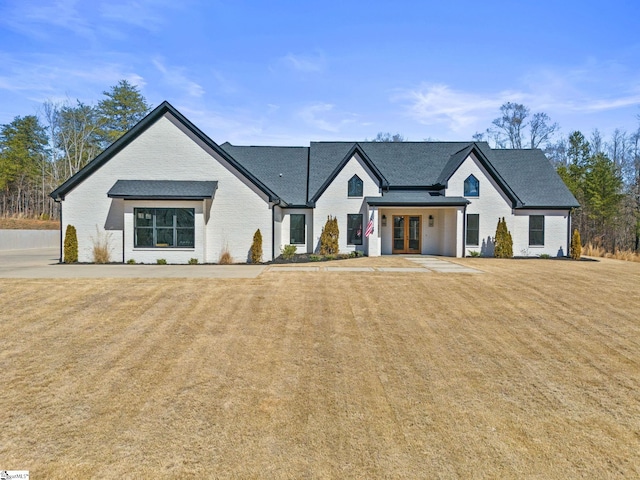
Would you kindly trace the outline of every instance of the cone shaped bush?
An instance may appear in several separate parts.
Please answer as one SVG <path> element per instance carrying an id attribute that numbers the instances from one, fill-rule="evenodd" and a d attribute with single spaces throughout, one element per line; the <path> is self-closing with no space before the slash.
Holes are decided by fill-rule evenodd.
<path id="1" fill-rule="evenodd" d="M 253 237 L 253 241 L 250 252 L 251 263 L 256 264 L 262 262 L 263 253 L 262 242 L 262 236 L 260 230 L 261 229 L 257 229 Z"/>
<path id="2" fill-rule="evenodd" d="M 570 253 L 571 258 L 575 260 L 579 260 L 581 258 L 582 250 L 580 232 L 576 229 L 574 229 L 571 242 Z"/>
<path id="3" fill-rule="evenodd" d="M 333 217 L 330 214 L 322 231 L 320 239 L 320 254 L 325 255 L 337 254 L 339 250 L 339 245 L 338 241 L 339 237 L 339 231 L 337 218 Z"/>
<path id="4" fill-rule="evenodd" d="M 494 256 L 497 258 L 513 258 L 513 240 L 510 232 L 508 231 L 505 219 L 503 216 L 498 222 L 495 238 L 495 243 Z"/>
<path id="5" fill-rule="evenodd" d="M 78 246 L 77 233 L 75 227 L 72 225 L 68 225 L 65 232 L 64 247 L 64 255 L 63 259 L 64 263 L 74 263 L 78 262 Z"/>

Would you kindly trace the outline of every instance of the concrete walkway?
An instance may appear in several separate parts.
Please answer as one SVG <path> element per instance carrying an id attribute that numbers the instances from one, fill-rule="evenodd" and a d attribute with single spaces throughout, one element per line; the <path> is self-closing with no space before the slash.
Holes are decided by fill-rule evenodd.
<path id="1" fill-rule="evenodd" d="M 58 263 L 59 255 L 59 249 L 44 249 L 0 251 L 0 278 L 127 278 L 257 278 L 264 270 L 266 266 L 260 265 L 132 265 L 116 264 L 102 265 L 86 264 L 67 265 Z"/>
<path id="2" fill-rule="evenodd" d="M 416 266 L 340 266 L 340 262 L 321 265 L 317 264 L 247 265 L 132 265 L 114 264 L 104 265 L 86 264 L 67 265 L 58 263 L 59 248 L 0 251 L 0 278 L 52 278 L 56 279 L 71 278 L 255 278 L 264 272 L 362 272 L 419 273 L 484 273 L 479 270 L 456 264 L 439 257 L 417 256 L 405 256 L 399 257 L 413 262 Z M 405 262 L 397 262 L 401 265 Z"/>
<path id="3" fill-rule="evenodd" d="M 267 271 L 272 272 L 384 272 L 407 273 L 465 273 L 478 274 L 483 272 L 479 270 L 461 265 L 445 260 L 441 257 L 421 256 L 398 256 L 398 258 L 403 258 L 416 264 L 416 267 L 352 267 L 328 266 L 303 264 L 305 265 L 271 265 L 267 267 Z"/>

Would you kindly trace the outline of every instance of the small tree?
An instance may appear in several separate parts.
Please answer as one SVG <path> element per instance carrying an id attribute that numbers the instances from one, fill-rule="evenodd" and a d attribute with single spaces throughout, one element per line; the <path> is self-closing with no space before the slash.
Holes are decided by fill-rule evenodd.
<path id="1" fill-rule="evenodd" d="M 574 229 L 571 242 L 570 253 L 571 258 L 575 260 L 579 260 L 581 258 L 581 254 L 582 250 L 580 234 L 578 230 Z"/>
<path id="2" fill-rule="evenodd" d="M 513 255 L 513 242 L 511 234 L 508 230 L 504 217 L 499 219 L 495 237 L 495 241 L 494 256 L 497 258 L 511 258 Z"/>
<path id="3" fill-rule="evenodd" d="M 322 231 L 320 239 L 320 254 L 325 255 L 337 254 L 339 250 L 339 245 L 338 241 L 339 237 L 338 219 L 329 215 L 326 223 Z"/>
<path id="4" fill-rule="evenodd" d="M 78 246 L 77 233 L 75 227 L 72 225 L 68 225 L 65 232 L 64 247 L 64 257 L 63 259 L 64 263 L 74 263 L 78 262 Z"/>
<path id="5" fill-rule="evenodd" d="M 261 229 L 257 229 L 253 237 L 253 242 L 250 251 L 250 255 L 251 263 L 256 264 L 262 261 L 263 254 L 262 241 L 262 236 L 260 230 Z"/>

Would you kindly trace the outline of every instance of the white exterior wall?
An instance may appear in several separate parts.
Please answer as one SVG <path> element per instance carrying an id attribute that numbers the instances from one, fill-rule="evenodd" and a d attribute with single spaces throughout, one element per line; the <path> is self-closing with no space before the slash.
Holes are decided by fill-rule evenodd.
<path id="1" fill-rule="evenodd" d="M 305 244 L 296 244 L 296 253 L 313 253 L 313 209 L 279 209 L 280 217 L 280 226 L 281 230 L 278 243 L 276 241 L 276 250 L 275 255 L 278 256 L 285 245 L 290 244 L 290 214 L 305 214 Z"/>
<path id="2" fill-rule="evenodd" d="M 507 228 L 516 236 L 514 217 L 510 201 L 493 179 L 477 160 L 474 155 L 470 155 L 460 166 L 448 181 L 448 187 L 446 191 L 446 196 L 464 196 L 464 181 L 472 174 L 479 180 L 479 197 L 466 197 L 471 202 L 466 209 L 466 214 L 479 214 L 479 245 L 465 245 L 464 255 L 469 255 L 469 251 L 478 251 L 489 256 L 493 256 L 493 242 L 499 218 L 505 217 Z M 465 235 L 464 228 L 458 230 L 460 236 L 458 242 L 461 249 L 463 239 Z M 528 230 L 524 233 L 528 235 Z"/>
<path id="3" fill-rule="evenodd" d="M 569 215 L 568 211 L 558 210 L 516 210 L 515 215 L 513 220 L 516 226 L 515 230 L 517 234 L 512 233 L 513 241 L 513 252 L 515 256 L 538 256 L 542 254 L 546 254 L 552 256 L 568 256 L 568 241 Z M 544 246 L 529 246 L 529 215 L 544 215 Z"/>
<path id="4" fill-rule="evenodd" d="M 339 235 L 339 252 L 349 252 L 357 250 L 366 251 L 366 238 L 363 238 L 363 245 L 347 245 L 347 214 L 354 214 L 361 213 L 363 217 L 363 230 L 366 229 L 370 214 L 364 201 L 364 197 L 371 196 L 381 196 L 377 180 L 357 154 L 349 160 L 316 202 L 316 206 L 313 215 L 313 251 L 317 251 L 319 247 L 320 237 L 328 216 L 332 215 L 338 219 Z M 348 197 L 348 181 L 356 174 L 363 182 L 363 197 Z"/>
<path id="5" fill-rule="evenodd" d="M 62 205 L 62 227 L 64 232 L 69 223 L 77 228 L 80 262 L 92 262 L 93 237 L 110 231 L 113 261 L 122 261 L 125 204 L 123 200 L 107 198 L 107 193 L 117 180 L 175 180 L 218 181 L 218 187 L 209 211 L 202 212 L 202 223 L 196 225 L 196 248 L 175 252 L 170 257 L 177 262 L 185 263 L 193 256 L 204 262 L 217 262 L 221 252 L 226 246 L 236 262 L 246 262 L 255 230 L 260 227 L 263 237 L 263 249 L 266 259 L 270 259 L 272 250 L 271 211 L 267 197 L 199 140 L 195 138 L 170 114 L 166 114 L 66 195 Z M 132 250 L 132 236 L 125 231 L 124 239 L 127 243 L 126 258 L 165 258 L 169 261 L 168 249 L 158 249 L 158 253 Z M 185 201 L 162 202 L 163 206 L 183 206 Z M 204 237 L 204 250 L 198 250 L 197 241 Z"/>
<path id="6" fill-rule="evenodd" d="M 567 245 L 568 211 L 548 210 L 512 210 L 510 201 L 474 156 L 470 155 L 460 166 L 450 178 L 446 192 L 446 196 L 464 196 L 464 181 L 472 173 L 479 181 L 479 197 L 466 197 L 471 202 L 467 207 L 466 214 L 479 214 L 479 246 L 465 245 L 465 255 L 469 255 L 469 251 L 478 251 L 487 256 L 493 256 L 493 241 L 496 231 L 498 219 L 504 217 L 513 239 L 513 252 L 515 256 L 536 256 L 541 254 L 558 255 L 561 248 L 563 254 L 567 256 Z M 545 246 L 529 246 L 529 215 L 545 215 Z M 459 230 L 464 237 L 464 229 Z"/>

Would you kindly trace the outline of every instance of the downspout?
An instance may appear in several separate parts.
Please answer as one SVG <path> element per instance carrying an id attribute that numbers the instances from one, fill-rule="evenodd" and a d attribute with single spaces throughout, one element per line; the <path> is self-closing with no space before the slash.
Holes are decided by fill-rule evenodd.
<path id="1" fill-rule="evenodd" d="M 568 225 L 567 238 L 567 242 L 565 256 L 569 257 L 571 254 L 570 248 L 571 244 L 572 224 L 572 209 L 569 209 L 568 214 Z"/>
<path id="2" fill-rule="evenodd" d="M 275 260 L 275 204 L 273 204 L 271 208 L 272 210 L 272 221 L 271 230 L 272 236 L 271 234 L 272 240 L 272 261 Z"/>
<path id="3" fill-rule="evenodd" d="M 58 204 L 59 211 L 60 225 L 60 246 L 59 244 L 60 254 L 59 263 L 63 263 L 63 232 L 62 211 L 62 205 L 60 200 L 55 200 Z"/>

